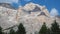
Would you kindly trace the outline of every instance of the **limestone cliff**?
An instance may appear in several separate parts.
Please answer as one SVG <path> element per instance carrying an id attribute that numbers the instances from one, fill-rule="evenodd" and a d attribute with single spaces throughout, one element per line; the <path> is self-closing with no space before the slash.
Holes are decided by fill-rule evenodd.
<path id="1" fill-rule="evenodd" d="M 1 26 L 5 29 L 11 27 L 15 25 L 18 25 L 19 23 L 23 23 L 24 27 L 26 28 L 27 34 L 31 34 L 29 33 L 35 34 L 33 33 L 37 31 L 38 32 L 44 22 L 45 22 L 48 27 L 52 26 L 51 25 L 51 22 L 52 24 L 55 19 L 56 19 L 59 24 L 60 20 L 59 22 L 60 18 L 56 17 L 57 18 L 53 17 L 50 17 L 50 15 L 48 9 L 44 6 L 42 6 L 37 4 L 31 3 L 29 3 L 24 6 L 19 7 L 17 10 L 12 9 L 0 6 L 0 26 Z"/>

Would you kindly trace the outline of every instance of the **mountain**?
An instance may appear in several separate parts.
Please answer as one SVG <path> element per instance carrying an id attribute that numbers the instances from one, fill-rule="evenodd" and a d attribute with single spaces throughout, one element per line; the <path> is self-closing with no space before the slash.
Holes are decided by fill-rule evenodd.
<path id="1" fill-rule="evenodd" d="M 37 4 L 31 3 L 29 3 L 24 6 L 19 8 L 18 11 L 18 16 L 21 16 L 19 17 L 21 18 L 18 17 L 18 21 L 24 24 L 25 29 L 26 27 L 27 34 L 31 33 L 34 34 L 34 32 L 36 32 L 37 30 L 37 33 L 44 22 L 46 23 L 48 27 L 50 27 L 52 22 L 54 21 L 54 18 L 51 18 L 48 10 L 45 6 L 42 6 Z M 29 11 L 29 14 L 26 14 L 28 13 Z M 20 13 L 20 14 L 19 15 L 19 13 Z M 25 12 L 26 12 L 26 13 L 25 13 Z"/>
<path id="2" fill-rule="evenodd" d="M 56 19 L 57 22 L 60 24 L 59 22 L 60 22 L 60 21 L 58 17 L 51 17 L 50 14 L 48 10 L 45 6 L 41 6 L 42 5 L 34 4 L 34 3 L 28 3 L 28 4 L 26 4 L 25 6 L 21 7 L 18 9 L 18 13 L 21 13 L 17 15 L 22 16 L 22 17 L 18 18 L 18 21 L 23 23 L 26 29 L 27 32 L 27 34 L 31 33 L 34 34 L 34 32 L 36 32 L 37 31 L 38 32 L 44 22 L 46 23 L 47 27 L 51 27 L 51 25 L 54 21 Z M 29 14 L 27 14 L 29 12 Z M 25 13 L 25 12 L 27 12 Z M 23 15 L 23 16 L 22 15 Z M 58 18 L 58 19 L 57 18 Z"/>
<path id="3" fill-rule="evenodd" d="M 0 27 L 1 25 L 3 29 L 9 28 L 10 27 L 14 25 L 15 25 L 14 21 L 10 21 L 15 17 L 15 15 L 17 11 L 17 10 L 14 9 L 11 5 L 12 4 L 6 3 L 0 3 Z"/>
<path id="4" fill-rule="evenodd" d="M 33 18 L 36 16 L 36 18 L 42 16 L 43 17 L 44 16 L 50 18 L 49 11 L 45 8 L 47 7 L 43 6 L 37 4 L 31 3 L 26 4 L 24 7 L 20 7 L 18 10 L 19 12 L 17 13 L 21 13 L 23 14 L 20 15 L 21 14 L 18 14 L 21 16 L 22 15 L 23 15 L 24 15 L 23 18 L 24 17 L 27 15 L 28 18 L 30 17 Z M 23 12 L 27 12 L 25 13 L 23 13 Z M 29 13 L 28 15 L 27 13 L 30 12 Z M 27 14 L 26 15 L 25 15 L 24 14 Z M 23 10 L 24 10 L 25 11 L 23 11 Z M 32 17 L 32 16 L 33 16 L 34 17 Z M 29 16 L 29 17 L 28 17 L 28 16 Z"/>
<path id="5" fill-rule="evenodd" d="M 2 9 L 0 6 L 0 24 L 3 28 L 4 29 L 8 28 L 9 30 L 9 27 L 16 26 L 14 25 L 19 25 L 19 23 L 23 23 L 24 27 L 26 28 L 27 34 L 31 34 L 29 33 L 35 34 L 33 33 L 37 31 L 38 32 L 44 22 L 45 22 L 48 27 L 51 27 L 51 22 L 52 24 L 55 19 L 55 17 L 51 17 L 49 12 L 47 8 L 44 6 L 39 5 L 34 3 L 29 3 L 24 6 L 21 6 L 16 10 L 10 8 L 9 10 L 9 8 L 5 8 L 3 6 L 7 4 L 3 4 L 2 7 L 3 7 Z M 8 3 L 7 7 L 10 7 Z M 58 21 L 60 20 L 56 19 L 58 23 Z M 4 10 L 6 9 L 6 11 Z M 57 16 L 57 18 L 58 18 L 58 17 Z"/>

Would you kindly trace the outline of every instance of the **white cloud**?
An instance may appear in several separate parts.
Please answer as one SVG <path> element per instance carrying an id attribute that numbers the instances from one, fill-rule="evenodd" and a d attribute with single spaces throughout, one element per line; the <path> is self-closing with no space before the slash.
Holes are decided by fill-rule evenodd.
<path id="1" fill-rule="evenodd" d="M 54 9 L 51 9 L 50 15 L 53 16 L 55 16 L 59 14 L 57 9 L 53 8 Z"/>
<path id="2" fill-rule="evenodd" d="M 16 2 L 17 4 L 18 0 L 0 0 L 0 3 L 9 3 Z"/>

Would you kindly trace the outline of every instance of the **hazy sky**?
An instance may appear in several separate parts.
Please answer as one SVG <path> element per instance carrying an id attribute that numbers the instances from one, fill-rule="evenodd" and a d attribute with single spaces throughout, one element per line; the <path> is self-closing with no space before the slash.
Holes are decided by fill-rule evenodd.
<path id="1" fill-rule="evenodd" d="M 0 3 L 10 3 L 14 2 L 17 3 L 19 1 L 17 0 L 0 0 Z"/>
<path id="2" fill-rule="evenodd" d="M 60 14 L 60 0 L 0 0 L 0 2 L 4 3 L 3 2 L 9 3 L 13 3 L 12 4 L 14 7 L 23 6 L 28 3 L 31 2 L 41 5 L 45 5 L 46 7 L 49 11 L 50 12 L 52 12 L 49 14 L 53 14 L 54 16 L 54 14 L 58 15 L 59 14 L 60 16 L 59 12 Z"/>

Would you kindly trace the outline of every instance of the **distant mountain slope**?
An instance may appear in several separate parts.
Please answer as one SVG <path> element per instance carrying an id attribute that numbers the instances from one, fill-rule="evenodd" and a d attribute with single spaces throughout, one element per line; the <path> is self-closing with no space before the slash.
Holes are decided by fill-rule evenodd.
<path id="1" fill-rule="evenodd" d="M 11 5 L 12 4 L 6 3 L 0 3 L 0 6 L 12 9 L 14 9 L 16 8 Z"/>

